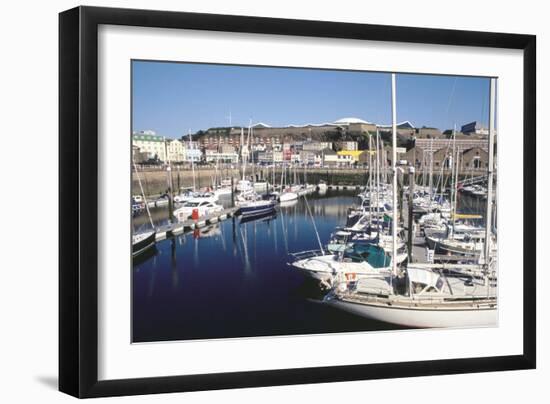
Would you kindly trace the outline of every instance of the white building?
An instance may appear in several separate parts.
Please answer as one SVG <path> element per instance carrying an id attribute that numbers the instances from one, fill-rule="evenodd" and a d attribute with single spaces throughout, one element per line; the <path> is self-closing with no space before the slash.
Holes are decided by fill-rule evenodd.
<path id="1" fill-rule="evenodd" d="M 336 154 L 325 154 L 324 157 L 324 164 L 325 166 L 348 167 L 352 165 L 353 165 L 354 161 L 353 157 L 350 155 L 344 155 L 338 154 L 334 153 Z"/>
<path id="2" fill-rule="evenodd" d="M 279 163 L 283 162 L 284 158 L 284 154 L 282 150 L 273 150 L 273 161 L 277 163 Z"/>
<path id="3" fill-rule="evenodd" d="M 152 159 L 157 159 L 161 161 L 166 161 L 166 156 L 165 137 L 156 135 L 154 131 L 141 131 L 139 132 L 134 132 L 132 139 L 132 145 L 138 147 L 141 154 L 143 160 Z"/>
<path id="4" fill-rule="evenodd" d="M 206 150 L 205 154 L 205 158 L 206 162 L 215 163 L 219 162 L 220 163 L 238 163 L 238 155 L 235 151 L 231 152 L 219 152 L 215 150 Z"/>
<path id="5" fill-rule="evenodd" d="M 189 162 L 200 162 L 202 158 L 202 153 L 200 149 L 190 148 L 186 148 L 184 161 Z"/>
<path id="6" fill-rule="evenodd" d="M 341 148 L 341 150 L 346 151 L 357 151 L 358 149 L 358 142 L 354 141 L 341 141 L 343 142 L 339 142 L 339 144 Z"/>
<path id="7" fill-rule="evenodd" d="M 303 143 L 302 150 L 307 151 L 319 151 L 325 149 L 332 149 L 332 142 L 311 141 L 310 141 Z"/>

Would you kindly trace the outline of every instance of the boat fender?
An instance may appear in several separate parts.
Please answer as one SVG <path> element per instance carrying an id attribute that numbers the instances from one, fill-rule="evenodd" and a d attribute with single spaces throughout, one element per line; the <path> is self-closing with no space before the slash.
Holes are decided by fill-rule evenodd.
<path id="1" fill-rule="evenodd" d="M 199 219 L 199 210 L 197 209 L 193 209 L 192 212 L 192 219 L 196 221 L 197 220 Z"/>

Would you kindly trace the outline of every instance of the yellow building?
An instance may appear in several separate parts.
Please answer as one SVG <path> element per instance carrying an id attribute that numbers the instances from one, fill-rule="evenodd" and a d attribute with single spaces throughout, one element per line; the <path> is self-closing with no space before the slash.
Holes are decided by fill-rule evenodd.
<path id="1" fill-rule="evenodd" d="M 341 150 L 343 151 L 339 151 L 336 153 L 340 156 L 350 156 L 347 158 L 351 158 L 352 162 L 354 163 L 359 162 L 360 156 L 365 152 L 362 150 Z"/>
<path id="2" fill-rule="evenodd" d="M 185 161 L 186 157 L 186 148 L 182 141 L 175 139 L 174 140 L 166 139 L 167 160 L 171 162 L 181 162 Z"/>

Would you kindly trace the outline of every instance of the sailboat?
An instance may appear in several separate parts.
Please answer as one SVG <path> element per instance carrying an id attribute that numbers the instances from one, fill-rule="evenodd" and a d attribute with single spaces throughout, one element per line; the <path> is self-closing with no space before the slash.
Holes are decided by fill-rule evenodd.
<path id="1" fill-rule="evenodd" d="M 279 196 L 279 201 L 282 203 L 293 201 L 298 199 L 298 193 L 294 192 L 293 193 L 292 187 L 285 187 L 286 175 L 285 166 L 283 165 L 281 173 L 281 189 L 282 191 Z"/>
<path id="2" fill-rule="evenodd" d="M 213 193 L 218 197 L 231 195 L 233 191 L 231 184 L 231 179 L 221 179 L 221 174 L 219 168 L 219 150 L 216 158 L 215 173 L 215 178 L 213 186 Z M 220 180 L 218 185 L 218 179 Z"/>
<path id="3" fill-rule="evenodd" d="M 246 180 L 246 163 L 249 156 L 248 149 L 249 151 L 250 135 L 251 128 L 249 125 L 249 129 L 247 141 L 247 156 L 243 158 L 243 171 L 242 178 L 239 182 L 236 189 L 241 192 L 237 195 L 235 203 L 239 208 L 237 214 L 244 216 L 262 215 L 273 211 L 276 205 L 276 201 L 269 199 L 263 199 L 261 195 L 259 195 L 255 192 L 253 184 L 250 181 Z M 243 138 L 243 132 L 241 128 L 241 138 Z"/>
<path id="4" fill-rule="evenodd" d="M 147 251 L 147 250 L 155 245 L 156 241 L 156 230 L 150 230 L 145 232 L 132 235 L 132 256 L 136 257 Z"/>
<path id="5" fill-rule="evenodd" d="M 398 268 L 394 261 L 390 276 L 360 279 L 354 282 L 342 278 L 325 298 L 325 302 L 340 309 L 368 318 L 409 327 L 464 327 L 497 325 L 497 293 L 496 261 L 490 257 L 490 244 L 485 242 L 484 261 L 476 265 L 444 264 L 408 264 L 406 268 Z M 490 89 L 490 117 L 488 186 L 490 195 L 492 190 L 493 172 L 495 97 L 496 79 L 492 78 Z M 396 150 L 396 119 L 395 74 L 392 74 L 392 98 L 393 166 L 395 174 Z M 487 204 L 486 225 L 486 241 L 490 240 L 492 204 L 490 200 Z M 397 206 L 396 202 L 397 176 L 393 175 L 393 206 Z M 393 227 L 393 250 L 395 255 L 396 250 L 397 228 Z"/>
<path id="6" fill-rule="evenodd" d="M 350 245 L 342 251 L 333 253 L 325 253 L 318 250 L 307 251 L 291 254 L 295 260 L 289 264 L 306 276 L 313 279 L 320 281 L 322 285 L 332 287 L 335 281 L 343 279 L 350 280 L 354 280 L 362 278 L 378 278 L 382 276 L 389 276 L 391 272 L 390 259 L 385 253 L 383 249 L 374 245 L 361 245 Z"/>
<path id="7" fill-rule="evenodd" d="M 134 169 L 137 177 L 145 207 L 152 229 L 147 231 L 135 234 L 132 234 L 132 257 L 134 258 L 140 256 L 154 246 L 156 242 L 156 231 L 151 215 L 147 201 L 144 193 L 141 181 L 135 162 L 133 162 Z"/>
<path id="8" fill-rule="evenodd" d="M 328 189 L 328 185 L 327 185 L 326 181 L 322 180 L 321 179 L 317 185 L 317 189 L 320 194 L 326 193 L 327 189 Z"/>

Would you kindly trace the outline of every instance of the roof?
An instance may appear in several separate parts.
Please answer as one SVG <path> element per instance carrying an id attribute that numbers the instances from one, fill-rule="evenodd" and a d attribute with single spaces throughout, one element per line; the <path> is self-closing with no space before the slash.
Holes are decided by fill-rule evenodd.
<path id="1" fill-rule="evenodd" d="M 371 122 L 366 121 L 359 118 L 353 117 L 346 117 L 337 120 L 333 122 L 333 124 L 342 125 L 348 125 L 354 123 L 367 124 L 371 124 Z"/>
<path id="2" fill-rule="evenodd" d="M 141 141 L 164 142 L 165 141 L 165 137 L 156 135 L 146 134 L 134 134 L 133 137 L 134 140 Z"/>
<path id="3" fill-rule="evenodd" d="M 407 120 L 396 124 L 397 129 L 414 129 L 414 126 L 411 122 Z M 392 128 L 392 127 L 391 123 L 390 125 L 377 125 L 378 127 L 383 128 Z"/>
<path id="4" fill-rule="evenodd" d="M 294 128 L 311 127 L 318 127 L 331 126 L 335 126 L 335 124 L 333 123 L 323 122 L 325 123 L 308 123 L 300 125 L 292 124 L 290 124 L 284 127 L 290 128 Z"/>
<path id="5" fill-rule="evenodd" d="M 262 122 L 259 122 L 253 125 L 252 124 L 252 128 L 271 128 L 271 126 Z"/>
<path id="6" fill-rule="evenodd" d="M 461 152 L 464 154 L 465 154 L 471 151 L 476 150 L 482 151 L 483 153 L 488 154 L 488 152 L 481 147 L 479 146 L 475 146 L 473 147 L 469 147 L 471 148 L 465 149 Z"/>

